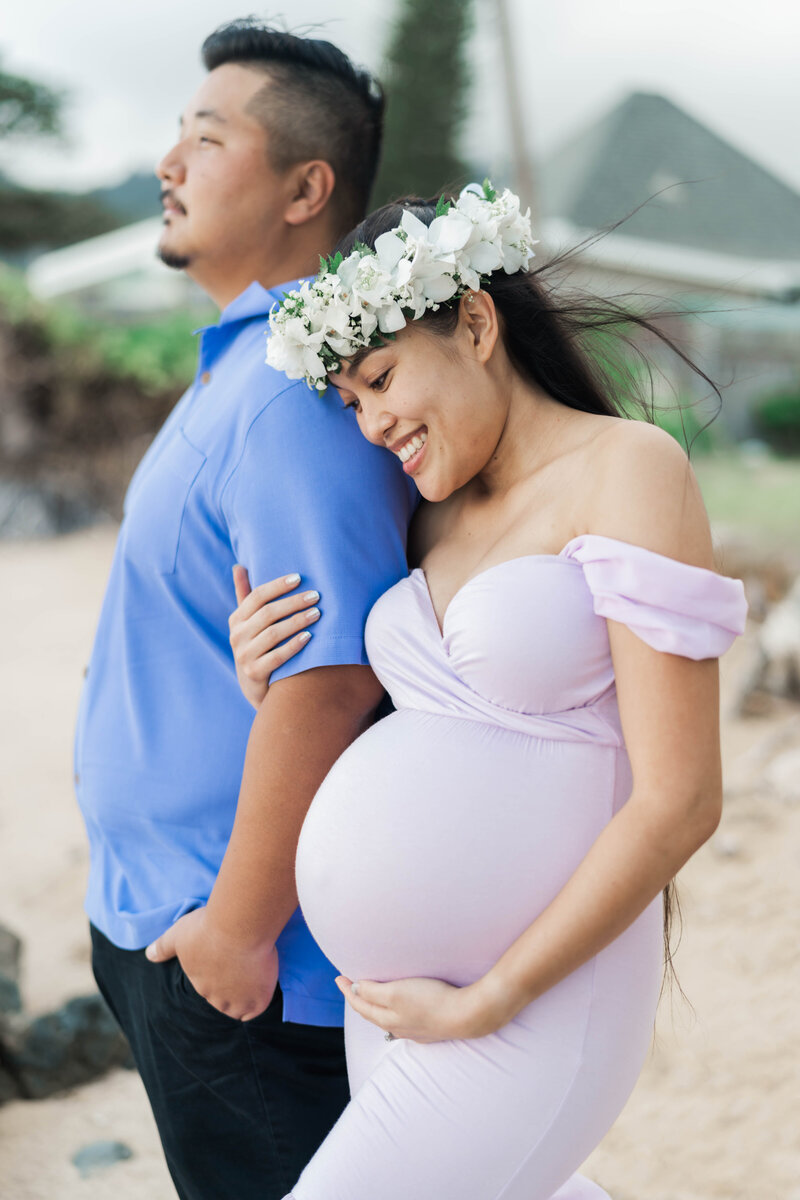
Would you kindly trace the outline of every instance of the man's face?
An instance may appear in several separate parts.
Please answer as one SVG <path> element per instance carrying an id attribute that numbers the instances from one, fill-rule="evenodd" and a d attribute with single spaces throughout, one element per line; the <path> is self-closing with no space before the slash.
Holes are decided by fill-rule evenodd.
<path id="1" fill-rule="evenodd" d="M 244 260 L 264 251 L 265 242 L 280 236 L 285 205 L 285 180 L 268 166 L 266 128 L 246 110 L 249 103 L 268 81 L 263 72 L 228 63 L 212 70 L 186 108 L 180 122 L 179 140 L 155 168 L 162 185 L 164 224 L 158 252 L 168 265 L 185 269 L 200 281 L 240 271 Z"/>

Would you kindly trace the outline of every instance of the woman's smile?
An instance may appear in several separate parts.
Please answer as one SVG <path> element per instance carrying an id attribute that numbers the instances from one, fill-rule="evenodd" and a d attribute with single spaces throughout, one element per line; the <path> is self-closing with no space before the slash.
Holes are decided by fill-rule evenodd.
<path id="1" fill-rule="evenodd" d="M 398 457 L 403 465 L 403 470 L 408 474 L 413 474 L 421 460 L 428 436 L 427 427 L 421 424 L 411 435 L 394 441 L 388 448 Z"/>

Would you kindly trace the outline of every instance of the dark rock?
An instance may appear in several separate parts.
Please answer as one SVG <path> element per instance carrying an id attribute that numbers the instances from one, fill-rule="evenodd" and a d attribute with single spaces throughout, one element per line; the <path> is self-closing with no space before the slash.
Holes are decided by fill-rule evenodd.
<path id="1" fill-rule="evenodd" d="M 22 944 L 19 938 L 4 926 L 0 926 L 0 1014 L 21 1011 L 22 1006 L 19 982 Z"/>
<path id="2" fill-rule="evenodd" d="M 3 1053 L 8 1071 L 17 1080 L 21 1094 L 28 1099 L 38 1099 L 64 1089 L 87 1082 L 115 1066 L 130 1065 L 130 1052 L 127 1042 L 101 996 L 92 995 L 73 999 L 54 1012 L 17 1025 L 5 1033 Z"/>
<path id="3" fill-rule="evenodd" d="M 131 1158 L 133 1154 L 132 1150 L 122 1142 L 116 1141 L 99 1141 L 83 1147 L 74 1154 L 71 1161 L 77 1167 L 82 1178 L 86 1178 L 117 1163 Z"/>
<path id="4" fill-rule="evenodd" d="M 0 1106 L 10 1100 L 18 1098 L 20 1094 L 18 1083 L 15 1077 L 6 1068 L 0 1056 Z"/>

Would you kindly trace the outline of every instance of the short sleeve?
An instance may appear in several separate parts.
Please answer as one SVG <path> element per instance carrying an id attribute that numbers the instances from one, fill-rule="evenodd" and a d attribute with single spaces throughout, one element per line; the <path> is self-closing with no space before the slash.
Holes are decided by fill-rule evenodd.
<path id="1" fill-rule="evenodd" d="M 284 389 L 255 417 L 247 433 L 243 453 L 224 489 L 220 503 L 237 560 L 247 567 L 253 587 L 287 573 L 301 573 L 300 589 L 319 591 L 321 616 L 306 647 L 273 674 L 272 681 L 323 665 L 367 664 L 363 632 L 369 610 L 380 595 L 406 574 L 406 531 L 419 496 L 394 455 L 365 441 L 351 412 L 345 411 L 334 390 L 321 397 L 300 382 Z"/>
<path id="2" fill-rule="evenodd" d="M 626 625 L 644 641 L 657 650 L 698 660 L 718 657 L 728 649 L 736 637 L 744 632 L 747 606 L 742 582 L 659 554 L 635 545 L 598 535 L 586 534 L 573 539 L 561 554 L 579 562 L 592 595 L 595 614 Z"/>

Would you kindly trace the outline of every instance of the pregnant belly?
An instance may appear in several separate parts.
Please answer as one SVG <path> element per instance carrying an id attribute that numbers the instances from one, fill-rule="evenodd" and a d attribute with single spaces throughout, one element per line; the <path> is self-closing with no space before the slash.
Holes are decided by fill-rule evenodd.
<path id="1" fill-rule="evenodd" d="M 393 979 L 412 975 L 434 976 L 462 985 L 479 977 L 559 892 L 614 811 L 615 749 L 538 739 L 469 721 L 403 709 L 383 720 L 358 739 L 335 764 L 311 804 L 298 844 L 297 879 L 300 902 L 311 932 L 336 967 L 351 978 Z"/>

